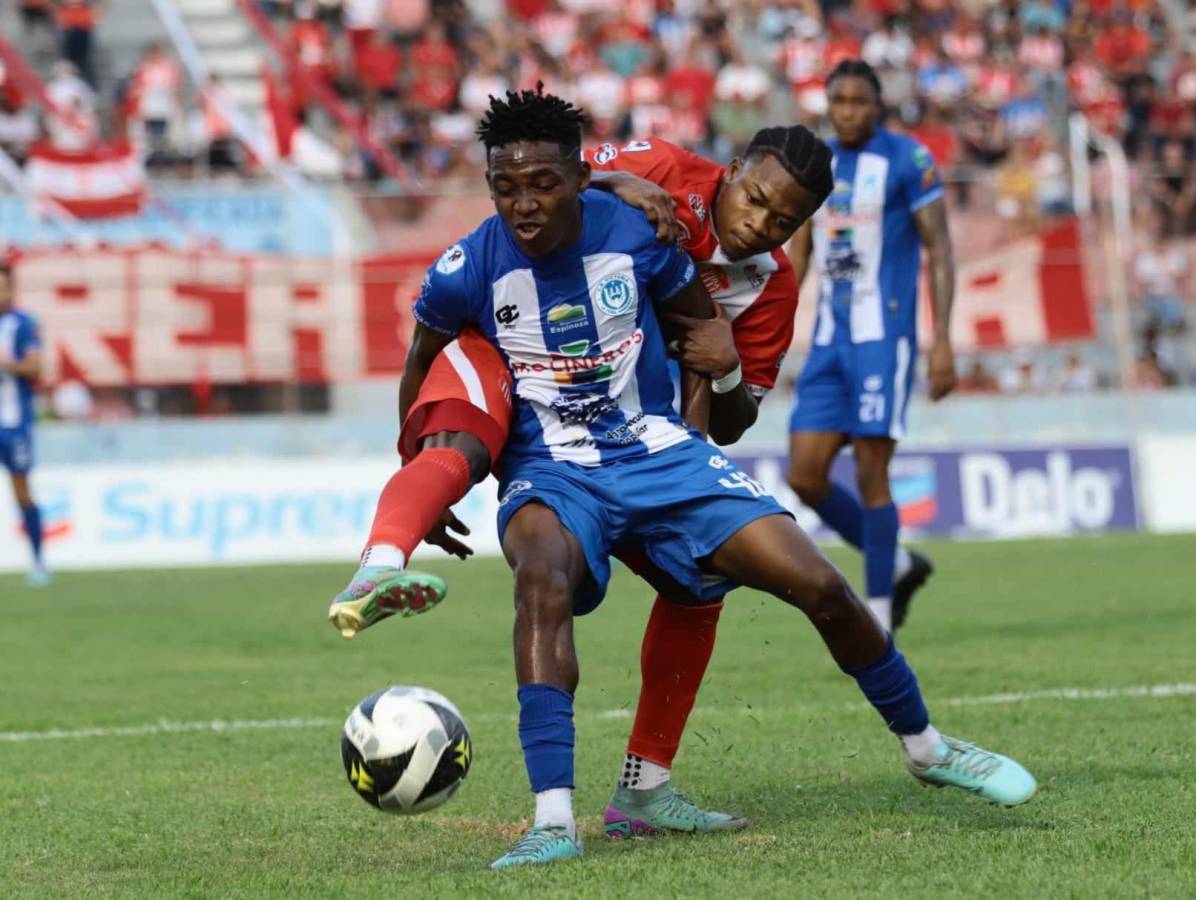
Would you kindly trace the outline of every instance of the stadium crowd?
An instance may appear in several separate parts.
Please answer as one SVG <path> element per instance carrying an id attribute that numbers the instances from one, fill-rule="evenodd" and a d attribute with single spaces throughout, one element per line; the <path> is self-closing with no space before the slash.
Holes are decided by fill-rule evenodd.
<path id="1" fill-rule="evenodd" d="M 298 67 L 333 90 L 334 102 L 425 183 L 476 182 L 480 151 L 471 133 L 489 95 L 542 82 L 553 92 L 573 98 L 591 113 L 593 142 L 655 134 L 719 159 L 729 159 L 763 124 L 802 121 L 827 134 L 824 76 L 842 58 L 862 57 L 878 69 L 888 110 L 888 126 L 913 133 L 929 148 L 949 183 L 953 208 L 987 214 L 1001 223 L 1001 239 L 1034 233 L 1043 222 L 1072 210 L 1066 122 L 1073 110 L 1121 141 L 1135 165 L 1138 239 L 1132 276 L 1140 341 L 1139 381 L 1145 386 L 1196 381 L 1196 357 L 1187 328 L 1192 287 L 1186 240 L 1196 235 L 1196 60 L 1153 0 L 656 0 L 256 0 L 287 49 L 284 67 Z M 131 70 L 115 74 L 111 84 L 97 82 L 92 34 L 103 0 L 18 0 L 28 34 L 52 34 L 61 57 L 48 76 L 49 93 L 72 117 L 39 116 L 9 79 L 0 74 L 0 146 L 17 161 L 43 132 L 58 146 L 78 147 L 102 137 L 130 136 L 146 148 L 150 165 L 178 175 L 200 168 L 252 175 L 253 159 L 239 148 L 212 98 L 222 89 L 216 80 L 192 92 L 170 47 L 150 45 Z M 312 176 L 367 182 L 381 178 L 383 169 L 294 77 L 281 77 L 282 103 L 293 115 L 292 163 Z M 982 370 L 964 384 L 974 390 L 1036 390 L 1099 381 L 1079 375 L 1090 363 L 1068 357 L 1052 367 L 1052 375 L 1033 377 L 1012 357 L 991 378 Z"/>

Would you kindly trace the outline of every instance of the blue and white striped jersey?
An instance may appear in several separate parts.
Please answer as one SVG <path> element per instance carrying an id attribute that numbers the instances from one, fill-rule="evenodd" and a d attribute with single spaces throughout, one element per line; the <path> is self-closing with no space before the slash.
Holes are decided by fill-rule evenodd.
<path id="1" fill-rule="evenodd" d="M 34 402 L 34 387 L 31 379 L 0 371 L 0 431 L 21 431 L 31 427 L 35 419 Z M 19 362 L 31 351 L 40 349 L 41 344 L 36 320 L 28 314 L 17 310 L 12 309 L 0 314 L 0 362 Z"/>
<path id="2" fill-rule="evenodd" d="M 413 313 L 426 327 L 454 336 L 466 327 L 476 327 L 499 349 L 510 367 L 515 383 L 514 418 L 503 462 L 549 457 L 590 467 L 659 451 L 688 439 L 689 430 L 673 410 L 673 387 L 667 366 L 666 349 L 653 307 L 672 298 L 695 278 L 695 265 L 681 247 L 660 245 L 642 212 L 601 191 L 582 193 L 583 223 L 581 240 L 546 257 L 532 258 L 521 253 L 499 216 L 492 216 L 463 241 L 449 248 L 429 271 Z"/>
<path id="3" fill-rule="evenodd" d="M 845 148 L 832 139 L 834 186 L 832 194 L 814 217 L 813 234 L 814 263 L 820 276 L 819 305 L 814 337 L 815 345 L 827 345 L 835 341 L 858 343 L 916 337 L 917 291 L 921 245 L 912 214 L 944 194 L 939 176 L 927 149 L 908 136 L 880 129 L 860 148 Z"/>

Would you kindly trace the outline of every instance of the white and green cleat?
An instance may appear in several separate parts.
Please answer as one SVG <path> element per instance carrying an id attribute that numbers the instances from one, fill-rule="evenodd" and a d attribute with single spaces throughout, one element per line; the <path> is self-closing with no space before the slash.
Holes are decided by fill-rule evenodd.
<path id="1" fill-rule="evenodd" d="M 604 826 L 606 837 L 617 839 L 673 833 L 705 833 L 740 830 L 748 826 L 747 820 L 736 815 L 701 809 L 667 782 L 654 788 L 643 790 L 634 790 L 619 786 L 605 809 Z"/>
<path id="2" fill-rule="evenodd" d="M 392 615 L 410 616 L 425 612 L 440 603 L 446 596 L 447 586 L 441 578 L 425 573 L 388 567 L 362 566 L 354 575 L 349 586 L 334 598 L 329 608 L 328 619 L 346 639 L 351 639 L 360 631 Z"/>
<path id="3" fill-rule="evenodd" d="M 582 855 L 582 846 L 579 838 L 570 835 L 569 830 L 563 826 L 534 826 L 525 833 L 512 850 L 493 862 L 489 868 L 497 870 L 514 866 L 542 864 L 578 858 Z"/>
<path id="4" fill-rule="evenodd" d="M 1008 807 L 1020 805 L 1030 800 L 1036 791 L 1037 783 L 1034 777 L 1016 761 L 966 742 L 943 735 L 936 753 L 936 761 L 930 765 L 922 766 L 905 753 L 906 767 L 913 777 L 926 786 L 940 787 L 953 786 L 974 793 L 991 802 Z"/>

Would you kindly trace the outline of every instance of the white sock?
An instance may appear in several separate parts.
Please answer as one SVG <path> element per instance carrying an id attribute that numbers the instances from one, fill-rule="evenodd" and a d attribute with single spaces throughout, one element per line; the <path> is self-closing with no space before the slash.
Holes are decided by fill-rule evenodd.
<path id="1" fill-rule="evenodd" d="M 619 782 L 619 786 L 635 790 L 648 790 L 666 783 L 670 780 L 670 769 L 629 753 L 625 757 L 625 761 Z"/>
<path id="2" fill-rule="evenodd" d="M 901 735 L 900 739 L 911 758 L 920 765 L 927 766 L 937 761 L 936 750 L 941 742 L 941 735 L 933 725 L 928 725 L 926 729 L 919 734 L 911 735 Z"/>
<path id="3" fill-rule="evenodd" d="M 891 616 L 891 610 L 892 602 L 890 598 L 884 597 L 880 598 L 869 598 L 866 602 L 869 609 L 887 633 L 892 631 Z"/>
<path id="4" fill-rule="evenodd" d="M 401 569 L 405 568 L 406 558 L 402 550 L 393 545 L 385 544 L 375 544 L 366 547 L 361 558 L 361 566 L 382 567 Z"/>
<path id="5" fill-rule="evenodd" d="M 575 837 L 576 831 L 572 801 L 572 788 L 556 788 L 535 793 L 536 801 L 535 826 L 565 826 L 571 837 Z"/>
<path id="6" fill-rule="evenodd" d="M 894 581 L 898 581 L 908 573 L 912 565 L 912 558 L 909 550 L 898 545 L 896 552 L 894 563 Z"/>

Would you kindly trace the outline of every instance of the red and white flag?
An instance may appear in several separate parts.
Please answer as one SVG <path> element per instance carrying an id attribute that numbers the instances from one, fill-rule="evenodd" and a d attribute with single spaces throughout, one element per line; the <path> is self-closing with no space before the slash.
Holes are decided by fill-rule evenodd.
<path id="1" fill-rule="evenodd" d="M 78 218 L 106 218 L 139 213 L 145 201 L 146 185 L 144 161 L 129 142 L 120 142 L 109 145 L 101 145 L 82 151 L 66 151 L 57 149 L 47 143 L 39 143 L 31 147 L 26 167 L 26 174 L 35 202 L 55 204 Z"/>

